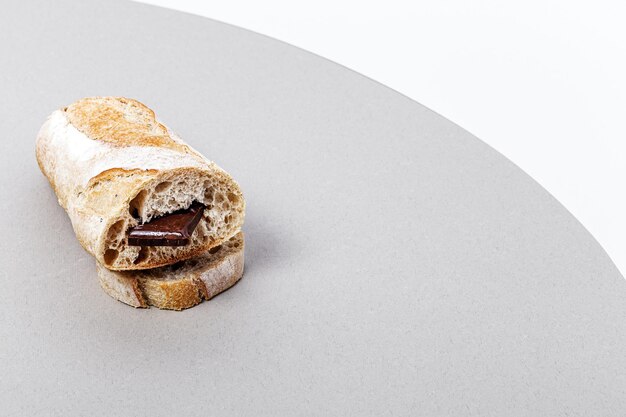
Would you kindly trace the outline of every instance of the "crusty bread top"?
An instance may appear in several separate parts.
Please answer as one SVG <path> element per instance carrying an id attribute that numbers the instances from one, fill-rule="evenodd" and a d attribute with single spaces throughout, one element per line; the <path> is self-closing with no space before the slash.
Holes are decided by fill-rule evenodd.
<path id="1" fill-rule="evenodd" d="M 157 121 L 155 114 L 152 110 L 137 100 L 121 97 L 91 97 L 78 100 L 64 109 L 70 123 L 90 139 L 106 142 L 114 146 L 124 147 L 129 146 L 148 146 L 165 147 L 184 152 L 189 152 L 189 148 L 178 140 L 165 126 Z"/>
<path id="2" fill-rule="evenodd" d="M 37 162 L 56 192 L 60 204 L 66 209 L 78 238 L 83 247 L 109 268 L 118 270 L 151 268 L 190 258 L 218 245 L 242 227 L 245 209 L 245 202 L 239 186 L 227 173 L 186 144 L 174 133 L 156 119 L 152 110 L 135 100 L 117 97 L 94 97 L 80 100 L 51 114 L 39 131 L 36 148 Z M 180 247 L 135 247 L 126 244 L 127 231 L 136 225 L 175 211 L 187 208 L 195 201 L 205 204 L 204 216 L 193 235 L 191 244 Z"/>

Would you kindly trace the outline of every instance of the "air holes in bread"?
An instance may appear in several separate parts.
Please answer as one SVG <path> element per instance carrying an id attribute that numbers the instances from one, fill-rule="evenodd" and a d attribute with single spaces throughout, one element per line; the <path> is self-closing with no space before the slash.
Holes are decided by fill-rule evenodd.
<path id="1" fill-rule="evenodd" d="M 209 251 L 210 254 L 214 254 L 218 252 L 222 247 L 223 246 L 219 245 L 218 246 L 211 248 Z"/>
<path id="2" fill-rule="evenodd" d="M 239 197 L 233 193 L 228 193 L 227 198 L 228 196 L 228 200 L 232 203 L 237 203 L 239 199 Z"/>
<path id="3" fill-rule="evenodd" d="M 104 256 L 105 263 L 108 265 L 112 264 L 117 258 L 119 253 L 117 250 L 113 249 L 109 249 L 105 251 Z"/>
<path id="4" fill-rule="evenodd" d="M 165 181 L 160 183 L 155 187 L 155 191 L 158 192 L 162 192 L 168 189 L 172 186 L 172 183 L 169 181 Z"/>
<path id="5" fill-rule="evenodd" d="M 136 258 L 133 262 L 135 265 L 139 264 L 143 262 L 147 259 L 150 249 L 146 246 L 142 246 Z"/>
<path id="6" fill-rule="evenodd" d="M 211 186 L 211 182 L 206 180 L 203 184 L 204 191 L 204 195 L 205 203 L 212 201 L 213 197 L 213 189 Z"/>
<path id="7" fill-rule="evenodd" d="M 113 242 L 117 240 L 124 227 L 125 221 L 123 220 L 118 220 L 117 222 L 112 225 L 109 229 L 107 236 L 107 240 L 110 242 Z"/>
<path id="8" fill-rule="evenodd" d="M 200 182 L 184 175 L 167 175 L 153 182 L 145 182 L 145 187 L 131 194 L 123 220 L 111 227 L 107 231 L 103 252 L 110 249 L 117 251 L 117 255 L 109 254 L 110 264 L 101 258 L 102 263 L 111 269 L 142 269 L 148 266 L 163 265 L 177 259 L 187 258 L 190 253 L 197 253 L 200 249 L 213 246 L 223 241 L 226 236 L 230 236 L 241 227 L 243 211 L 243 199 L 238 190 L 228 186 L 217 180 L 208 180 L 204 177 Z M 139 247 L 128 246 L 127 241 L 129 229 L 139 224 L 143 224 L 168 214 L 185 209 L 195 202 L 203 203 L 205 207 L 201 220 L 190 238 L 189 244 L 181 247 L 150 247 L 150 250 L 143 250 Z M 227 246 L 218 253 L 230 250 L 232 246 Z"/>
<path id="9" fill-rule="evenodd" d="M 139 219 L 142 215 L 141 210 L 144 204 L 147 193 L 147 190 L 142 190 L 130 201 L 129 206 L 129 211 L 132 217 Z"/>

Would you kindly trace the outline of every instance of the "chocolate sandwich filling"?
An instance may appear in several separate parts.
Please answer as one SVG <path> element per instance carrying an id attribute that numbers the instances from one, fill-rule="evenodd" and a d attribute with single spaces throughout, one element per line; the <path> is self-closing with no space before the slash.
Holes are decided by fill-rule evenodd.
<path id="1" fill-rule="evenodd" d="M 179 211 L 154 219 L 149 222 L 135 227 L 130 230 L 128 238 L 128 245 L 133 246 L 184 246 L 190 243 L 190 239 L 195 229 L 201 220 L 204 209 L 204 205 L 197 202 L 191 205 L 188 209 Z"/>

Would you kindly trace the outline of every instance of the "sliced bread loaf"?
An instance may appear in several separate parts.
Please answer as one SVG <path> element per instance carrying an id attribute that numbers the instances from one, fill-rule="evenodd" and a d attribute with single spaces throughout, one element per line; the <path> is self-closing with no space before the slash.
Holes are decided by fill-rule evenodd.
<path id="1" fill-rule="evenodd" d="M 213 248 L 203 254 L 191 259 L 168 266 L 145 270 L 125 271 L 111 271 L 96 261 L 100 284 L 104 291 L 112 297 L 133 307 L 144 308 L 154 306 L 163 309 L 180 310 L 195 306 L 203 301 L 209 299 L 231 287 L 242 277 L 244 266 L 244 234 L 240 232 L 221 245 Z"/>

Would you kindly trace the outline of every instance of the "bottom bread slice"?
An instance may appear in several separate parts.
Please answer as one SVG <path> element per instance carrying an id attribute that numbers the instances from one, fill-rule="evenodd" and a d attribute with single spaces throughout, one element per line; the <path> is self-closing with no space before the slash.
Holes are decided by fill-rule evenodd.
<path id="1" fill-rule="evenodd" d="M 168 266 L 145 270 L 121 271 L 111 271 L 96 261 L 100 284 L 104 291 L 112 297 L 133 307 L 144 308 L 154 306 L 163 309 L 180 310 L 195 306 L 203 301 L 209 299 L 231 287 L 242 277 L 244 266 L 244 234 L 240 232 L 219 246 L 211 249 L 200 256 Z"/>

